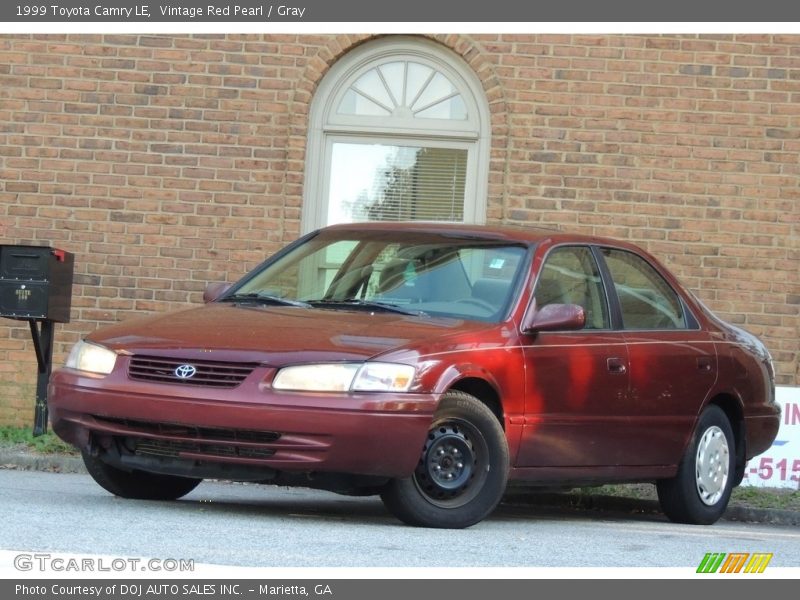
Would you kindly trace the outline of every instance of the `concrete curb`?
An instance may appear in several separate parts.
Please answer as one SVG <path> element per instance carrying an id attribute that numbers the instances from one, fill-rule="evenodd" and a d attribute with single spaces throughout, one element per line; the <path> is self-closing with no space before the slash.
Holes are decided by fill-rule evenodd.
<path id="1" fill-rule="evenodd" d="M 56 454 L 37 454 L 14 450 L 6 450 L 0 449 L 0 468 L 5 468 L 25 470 L 32 470 L 67 473 L 79 473 L 86 474 L 86 470 L 81 457 Z"/>
<path id="2" fill-rule="evenodd" d="M 594 510 L 606 512 L 629 513 L 661 513 L 657 500 L 616 496 L 558 493 L 534 493 L 511 489 L 502 501 L 506 504 L 546 507 L 573 508 L 577 510 Z M 722 519 L 728 521 L 765 523 L 786 526 L 800 526 L 800 512 L 791 510 L 769 509 L 733 505 L 728 507 Z"/>
<path id="3" fill-rule="evenodd" d="M 654 500 L 615 496 L 544 492 L 536 493 L 517 488 L 511 488 L 503 499 L 503 503 L 508 505 L 531 506 L 546 508 L 571 508 L 577 510 L 593 510 L 605 512 L 629 513 L 660 513 L 658 502 Z M 56 454 L 37 454 L 16 450 L 0 449 L 0 468 L 87 474 L 81 457 Z M 800 512 L 789 510 L 755 508 L 740 506 L 730 506 L 722 518 L 729 521 L 765 523 L 786 526 L 800 526 Z"/>

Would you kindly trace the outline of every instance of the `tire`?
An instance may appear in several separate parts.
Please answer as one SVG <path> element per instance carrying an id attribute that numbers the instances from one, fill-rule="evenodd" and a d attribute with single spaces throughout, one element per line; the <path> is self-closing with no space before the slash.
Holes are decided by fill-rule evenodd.
<path id="1" fill-rule="evenodd" d="M 189 478 L 167 475 L 155 474 L 137 470 L 128 471 L 111 466 L 100 459 L 83 452 L 82 457 L 87 470 L 96 483 L 110 493 L 123 498 L 130 499 L 159 500 L 175 500 L 189 493 L 198 486 L 202 479 Z"/>
<path id="2" fill-rule="evenodd" d="M 736 477 L 736 451 L 731 424 L 722 409 L 712 404 L 702 412 L 693 436 L 674 478 L 657 481 L 658 497 L 662 510 L 671 521 L 680 523 L 710 525 L 716 522 L 722 515 L 727 507 Z"/>
<path id="3" fill-rule="evenodd" d="M 482 520 L 493 511 L 503 496 L 508 476 L 509 456 L 505 434 L 498 419 L 487 406 L 471 395 L 455 390 L 444 395 L 436 412 L 417 467 L 413 475 L 406 479 L 391 480 L 380 494 L 387 509 L 399 519 L 409 525 L 437 528 L 466 528 Z"/>

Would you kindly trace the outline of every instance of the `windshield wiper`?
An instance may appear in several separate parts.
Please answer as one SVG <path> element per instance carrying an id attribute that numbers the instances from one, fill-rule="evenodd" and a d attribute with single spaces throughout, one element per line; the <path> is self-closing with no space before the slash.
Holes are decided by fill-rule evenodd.
<path id="1" fill-rule="evenodd" d="M 413 316 L 420 316 L 425 317 L 429 315 L 423 311 L 406 309 L 394 304 L 375 301 L 370 301 L 358 299 L 328 300 L 310 300 L 308 304 L 317 308 L 351 308 L 371 310 L 375 310 Z"/>
<path id="2" fill-rule="evenodd" d="M 280 305 L 307 308 L 311 307 L 310 304 L 302 301 L 285 298 L 260 292 L 252 292 L 248 293 L 239 293 L 224 297 L 219 300 L 221 302 L 253 302 L 251 301 Z"/>

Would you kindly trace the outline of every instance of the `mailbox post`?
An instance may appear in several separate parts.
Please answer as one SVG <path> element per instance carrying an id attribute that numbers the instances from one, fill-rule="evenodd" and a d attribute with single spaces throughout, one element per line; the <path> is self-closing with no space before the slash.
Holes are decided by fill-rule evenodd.
<path id="1" fill-rule="evenodd" d="M 55 324 L 69 322 L 71 302 L 74 261 L 74 255 L 59 249 L 37 246 L 0 245 L 0 317 L 28 321 L 38 364 L 36 399 L 33 434 L 37 436 L 46 432 L 48 416 L 47 401 L 47 385 L 51 373 Z"/>

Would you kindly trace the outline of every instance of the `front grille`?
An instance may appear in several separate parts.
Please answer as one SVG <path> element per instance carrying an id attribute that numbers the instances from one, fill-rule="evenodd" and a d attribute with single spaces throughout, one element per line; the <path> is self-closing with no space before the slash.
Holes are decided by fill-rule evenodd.
<path id="1" fill-rule="evenodd" d="M 254 448 L 226 445 L 209 445 L 191 442 L 176 441 L 168 440 L 140 439 L 135 441 L 134 454 L 140 455 L 178 458 L 183 453 L 199 454 L 211 457 L 245 458 L 264 459 L 271 457 L 276 452 L 272 449 Z"/>
<path id="2" fill-rule="evenodd" d="M 158 436 L 185 438 L 202 442 L 226 442 L 258 444 L 271 443 L 281 438 L 280 433 L 269 431 L 261 431 L 200 427 L 178 424 L 150 422 L 128 419 L 94 416 L 95 420 L 100 423 L 107 423 L 122 426 L 134 433 L 147 434 Z"/>
<path id="3" fill-rule="evenodd" d="M 236 363 L 202 360 L 190 360 L 138 355 L 131 358 L 128 369 L 130 379 L 153 382 L 214 387 L 221 388 L 232 388 L 241 384 L 252 371 L 257 367 L 257 363 Z M 175 370 L 182 365 L 191 365 L 196 371 L 190 378 L 181 378 L 176 375 Z"/>

